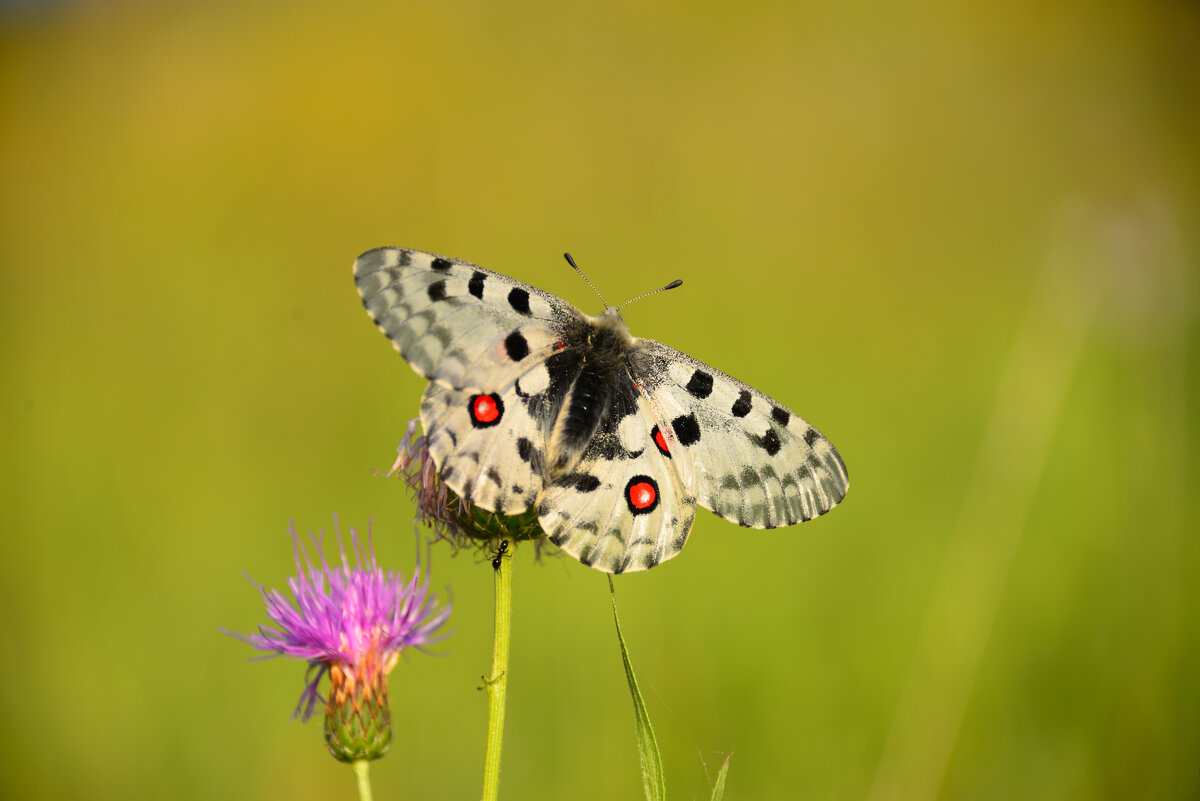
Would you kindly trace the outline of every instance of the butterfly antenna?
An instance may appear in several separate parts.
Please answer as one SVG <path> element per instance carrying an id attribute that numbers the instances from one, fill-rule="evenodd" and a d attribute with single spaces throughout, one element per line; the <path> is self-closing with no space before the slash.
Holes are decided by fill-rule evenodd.
<path id="1" fill-rule="evenodd" d="M 659 293 L 665 291 L 679 287 L 683 283 L 681 279 L 676 279 L 665 286 L 660 288 L 643 294 L 627 301 L 618 307 L 618 311 L 636 301 Z"/>
<path id="2" fill-rule="evenodd" d="M 602 295 L 599 291 L 578 266 L 569 252 L 565 252 L 564 256 L 566 260 L 570 265 L 593 290 L 597 294 L 605 308 L 609 307 Z"/>

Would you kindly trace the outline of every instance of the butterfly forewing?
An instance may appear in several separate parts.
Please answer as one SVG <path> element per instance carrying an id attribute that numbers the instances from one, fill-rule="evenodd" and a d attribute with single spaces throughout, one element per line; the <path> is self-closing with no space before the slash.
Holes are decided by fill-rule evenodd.
<path id="1" fill-rule="evenodd" d="M 653 340 L 640 340 L 630 355 L 631 371 L 648 396 L 658 425 L 665 431 L 673 463 L 687 485 L 693 488 L 699 504 L 728 520 L 747 527 L 772 528 L 811 519 L 832 509 L 845 495 L 848 483 L 845 467 L 833 446 L 807 422 L 768 396 L 726 374 Z"/>
<path id="2" fill-rule="evenodd" d="M 458 387 L 492 385 L 514 378 L 512 363 L 526 361 L 530 354 L 550 351 L 561 326 L 584 317 L 575 307 L 545 292 L 475 265 L 420 251 L 395 248 L 381 248 L 362 254 L 353 265 L 357 288 L 372 319 L 415 370 L 424 377 Z"/>

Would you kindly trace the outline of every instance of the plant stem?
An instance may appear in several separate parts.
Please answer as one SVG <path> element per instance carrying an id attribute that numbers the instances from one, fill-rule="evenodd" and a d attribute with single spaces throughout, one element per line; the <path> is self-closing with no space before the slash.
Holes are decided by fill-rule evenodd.
<path id="1" fill-rule="evenodd" d="M 487 736 L 482 801 L 497 801 L 498 789 L 508 675 L 507 677 L 511 628 L 512 584 L 512 567 L 514 560 L 510 554 L 498 557 L 494 568 L 495 596 L 494 648 L 491 675 L 484 678 L 484 687 L 487 691 L 489 703 Z"/>
<path id="2" fill-rule="evenodd" d="M 357 782 L 359 801 L 372 801 L 372 795 L 369 777 L 370 760 L 357 760 L 351 763 Z"/>

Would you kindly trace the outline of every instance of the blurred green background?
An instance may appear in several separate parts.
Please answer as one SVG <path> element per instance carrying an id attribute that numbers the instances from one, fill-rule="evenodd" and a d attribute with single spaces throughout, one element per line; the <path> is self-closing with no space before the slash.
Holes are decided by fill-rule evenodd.
<path id="1" fill-rule="evenodd" d="M 686 287 L 629 308 L 633 333 L 663 340 L 765 390 L 818 426 L 841 450 L 853 478 L 846 503 L 829 516 L 794 529 L 747 532 L 701 511 L 686 551 L 666 566 L 616 582 L 626 636 L 663 746 L 671 796 L 705 799 L 722 758 L 733 752 L 728 799 L 1160 799 L 1200 797 L 1200 568 L 1194 459 L 1200 122 L 1200 15 L 1195 3 L 713 3 L 414 3 L 26 2 L 0 9 L 0 319 L 3 492 L 7 523 L 0 734 L 0 795 L 9 798 L 352 798 L 351 774 L 324 753 L 319 722 L 289 722 L 304 665 L 280 660 L 249 664 L 250 649 L 217 629 L 252 630 L 264 617 L 249 577 L 278 588 L 292 571 L 288 519 L 302 531 L 373 522 L 380 560 L 408 572 L 414 563 L 412 508 L 398 484 L 371 474 L 387 467 L 424 386 L 367 320 L 350 279 L 351 260 L 369 247 L 403 244 L 477 262 L 599 311 L 597 299 L 560 259 L 568 249 L 613 303 L 682 277 Z M 601 573 L 517 550 L 514 644 L 501 794 L 508 798 L 640 798 L 632 717 Z M 434 549 L 433 586 L 453 589 L 455 631 L 436 656 L 414 654 L 391 675 L 395 744 L 374 772 L 377 798 L 473 798 L 480 790 L 486 701 L 476 688 L 490 658 L 492 567 L 479 556 Z"/>

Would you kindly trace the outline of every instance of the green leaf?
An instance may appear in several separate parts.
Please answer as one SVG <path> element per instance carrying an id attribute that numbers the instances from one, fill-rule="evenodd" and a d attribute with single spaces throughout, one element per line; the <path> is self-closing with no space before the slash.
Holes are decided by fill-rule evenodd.
<path id="1" fill-rule="evenodd" d="M 732 754 L 725 759 L 716 781 L 711 799 L 711 801 L 720 801 L 723 796 L 728 773 L 730 759 Z"/>
<path id="2" fill-rule="evenodd" d="M 647 710 L 636 679 L 625 642 L 620 627 L 612 578 L 609 576 L 610 595 L 612 599 L 615 625 L 625 671 L 634 707 L 639 754 L 644 789 L 647 801 L 665 801 L 665 780 L 661 756 Z M 719 776 L 718 783 L 723 785 L 723 781 Z"/>

